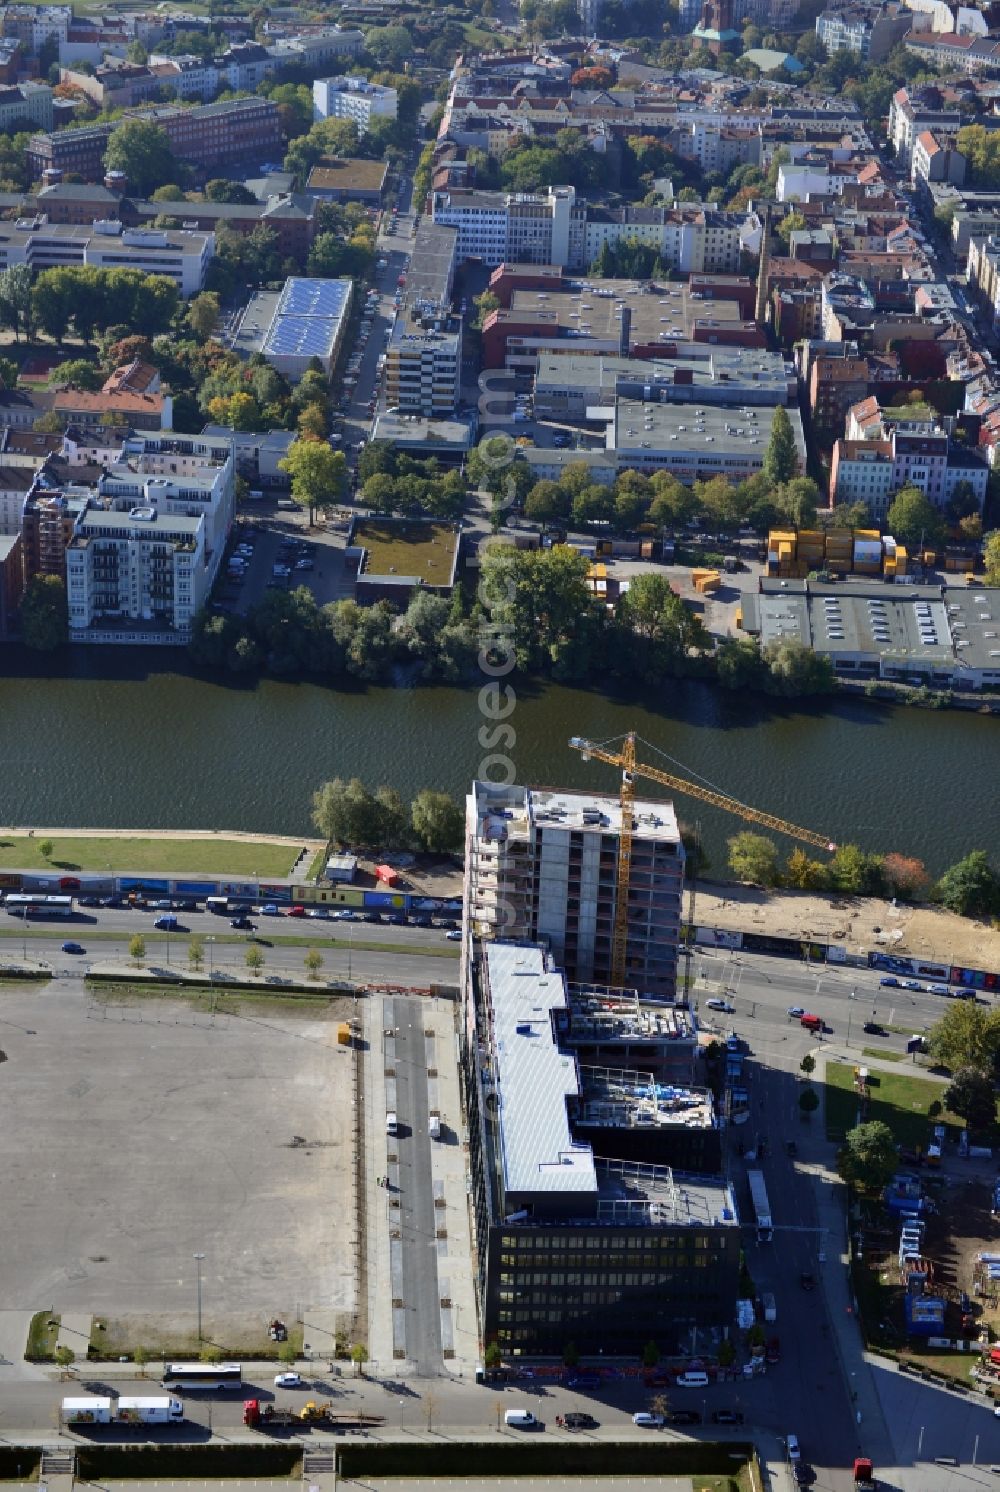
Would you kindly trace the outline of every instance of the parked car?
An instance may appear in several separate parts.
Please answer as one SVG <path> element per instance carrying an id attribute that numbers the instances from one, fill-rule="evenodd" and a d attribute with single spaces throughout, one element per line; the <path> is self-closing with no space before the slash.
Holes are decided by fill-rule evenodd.
<path id="1" fill-rule="evenodd" d="M 274 1378 L 274 1386 L 277 1388 L 283 1388 L 287 1389 L 296 1388 L 302 1388 L 306 1387 L 305 1382 L 297 1372 L 287 1371 L 276 1374 Z"/>
<path id="2" fill-rule="evenodd" d="M 787 1009 L 787 1017 L 795 1019 L 800 1019 L 805 1013 L 804 1007 L 794 1006 Z"/>
<path id="3" fill-rule="evenodd" d="M 446 931 L 445 936 L 447 941 L 461 941 L 462 934 L 460 929 L 451 929 Z"/>
<path id="4" fill-rule="evenodd" d="M 801 1460 L 801 1452 L 798 1440 L 796 1434 L 790 1434 L 786 1436 L 786 1451 L 789 1462 L 794 1463 Z"/>
<path id="5" fill-rule="evenodd" d="M 885 976 L 880 978 L 879 983 L 880 987 L 899 988 L 901 983 L 894 976 Z"/>
<path id="6" fill-rule="evenodd" d="M 601 1385 L 601 1379 L 598 1374 L 590 1373 L 577 1373 L 566 1380 L 566 1387 L 570 1389 L 583 1390 L 591 1390 L 598 1389 Z"/>
<path id="7" fill-rule="evenodd" d="M 101 903 L 99 898 L 90 896 L 84 896 L 77 899 L 78 906 L 83 907 L 98 907 Z"/>
<path id="8" fill-rule="evenodd" d="M 950 985 L 938 983 L 933 983 L 927 985 L 927 992 L 937 995 L 948 996 L 952 995 Z"/>
<path id="9" fill-rule="evenodd" d="M 285 915 L 290 917 L 303 918 L 306 916 L 306 908 L 301 905 L 294 905 L 287 909 Z"/>
<path id="10" fill-rule="evenodd" d="M 911 979 L 904 979 L 900 982 L 902 988 L 912 991 L 919 992 L 924 992 L 924 988 L 919 981 Z"/>
<path id="11" fill-rule="evenodd" d="M 632 1414 L 632 1423 L 638 1427 L 662 1429 L 665 1423 L 664 1415 L 643 1411 Z"/>
<path id="12" fill-rule="evenodd" d="M 742 1411 L 726 1408 L 713 1411 L 712 1418 L 712 1423 L 719 1424 L 740 1425 L 744 1423 L 744 1415 Z"/>
<path id="13" fill-rule="evenodd" d="M 325 907 L 316 907 L 307 909 L 307 915 L 309 918 L 325 920 L 330 919 L 330 911 Z"/>
<path id="14" fill-rule="evenodd" d="M 678 1409 L 672 1411 L 669 1416 L 670 1423 L 674 1425 L 699 1425 L 701 1422 L 701 1415 L 699 1411 L 687 1409 Z"/>
<path id="15" fill-rule="evenodd" d="M 280 915 L 280 910 L 277 904 L 271 903 L 266 903 L 261 908 L 261 915 L 266 916 L 276 916 Z"/>

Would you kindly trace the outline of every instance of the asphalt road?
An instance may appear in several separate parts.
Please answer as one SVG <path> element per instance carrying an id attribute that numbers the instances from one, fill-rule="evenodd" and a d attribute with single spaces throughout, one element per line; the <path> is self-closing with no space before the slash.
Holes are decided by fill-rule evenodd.
<path id="1" fill-rule="evenodd" d="M 422 1007 L 404 999 L 396 999 L 391 1005 L 394 1030 L 397 1114 L 402 1128 L 396 1146 L 396 1181 L 400 1205 L 399 1216 L 403 1295 L 406 1304 L 405 1333 L 407 1359 L 414 1364 L 418 1377 L 431 1377 L 441 1372 L 442 1356 L 435 1214 L 428 1119 L 427 1060 Z"/>

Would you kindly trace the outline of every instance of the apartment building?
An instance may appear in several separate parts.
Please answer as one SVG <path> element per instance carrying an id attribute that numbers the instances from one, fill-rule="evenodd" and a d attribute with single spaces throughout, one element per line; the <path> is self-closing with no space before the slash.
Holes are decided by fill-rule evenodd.
<path id="1" fill-rule="evenodd" d="M 0 87 L 0 131 L 6 133 L 31 129 L 51 129 L 53 122 L 53 91 L 48 85 L 40 83 L 22 83 L 7 87 Z"/>
<path id="2" fill-rule="evenodd" d="M 952 139 L 938 135 L 930 130 L 923 130 L 916 136 L 911 153 L 911 179 L 913 183 L 945 181 L 959 186 L 964 183 L 966 171 L 966 158 L 956 147 Z"/>
<path id="3" fill-rule="evenodd" d="M 878 5 L 850 5 L 827 10 L 816 17 L 815 28 L 817 36 L 831 54 L 841 51 L 849 51 L 872 63 L 882 60 L 908 34 L 914 22 L 913 13 L 906 7 L 889 0 L 889 3 Z"/>
<path id="4" fill-rule="evenodd" d="M 859 355 L 857 345 L 850 343 L 830 343 L 821 341 L 807 344 L 800 351 L 800 369 L 815 429 L 819 437 L 835 438 L 843 429 L 848 409 L 866 396 L 871 375 L 868 360 Z"/>
<path id="5" fill-rule="evenodd" d="M 281 157 L 285 146 L 278 107 L 268 99 L 254 97 L 229 100 L 188 109 L 170 105 L 137 111 L 133 116 L 159 125 L 166 133 L 177 157 L 203 170 L 253 160 Z M 31 136 L 26 152 L 28 166 L 36 178 L 53 169 L 81 176 L 86 181 L 104 180 L 103 156 L 114 125 L 107 124 Z"/>
<path id="6" fill-rule="evenodd" d="M 466 803 L 465 930 L 479 938 L 529 941 L 543 944 L 572 980 L 611 983 L 612 938 L 616 900 L 620 807 L 617 798 L 475 783 Z M 646 996 L 671 1000 L 675 993 L 685 853 L 672 803 L 644 800 L 636 803 L 628 909 L 627 981 Z"/>
<path id="7" fill-rule="evenodd" d="M 392 87 L 370 83 L 365 77 L 345 75 L 316 81 L 313 85 L 313 106 L 314 120 L 331 118 L 353 120 L 360 136 L 367 132 L 373 118 L 385 118 L 393 120 L 397 117 L 398 94 Z"/>
<path id="8" fill-rule="evenodd" d="M 53 267 L 83 265 L 101 268 L 128 268 L 173 279 L 183 299 L 201 290 L 214 250 L 214 235 L 189 231 L 127 228 L 117 220 L 98 221 L 89 226 L 67 223 L 51 224 L 41 215 L 9 223 L 0 221 L 0 269 L 24 263 L 36 272 Z"/>
<path id="9" fill-rule="evenodd" d="M 985 501 L 990 470 L 984 454 L 953 441 L 949 433 L 938 424 L 926 421 L 879 420 L 867 426 L 867 438 L 838 440 L 833 448 L 830 483 L 831 498 L 836 504 L 864 500 L 873 520 L 883 522 L 895 493 L 904 486 L 917 486 L 937 508 L 945 510 L 959 486 L 970 489 L 981 512 Z"/>
<path id="10" fill-rule="evenodd" d="M 888 134 L 900 164 L 908 173 L 911 169 L 913 147 L 917 137 L 924 130 L 955 134 L 963 122 L 960 111 L 942 110 L 918 88 L 911 89 L 901 88 L 894 94 L 890 106 Z"/>
<path id="11" fill-rule="evenodd" d="M 8 4 L 0 9 L 0 32 L 6 38 L 16 40 L 33 56 L 37 56 L 40 49 L 47 43 L 59 44 L 66 41 L 73 19 L 72 6 L 17 4 Z"/>
<path id="12" fill-rule="evenodd" d="M 680 1136 L 657 1135 L 662 1122 L 671 1127 L 667 1101 L 683 1104 L 689 1125 L 718 1140 L 709 1102 L 689 1090 L 672 1090 L 670 1101 L 653 1082 L 645 1082 L 656 1115 L 642 1161 L 616 1157 L 650 1121 L 623 1074 L 583 1069 L 559 1038 L 576 1002 L 616 994 L 605 989 L 570 989 L 555 959 L 524 943 L 491 943 L 476 952 L 463 987 L 462 1077 L 469 1123 L 471 1192 L 475 1226 L 479 1317 L 485 1338 L 497 1343 L 505 1357 L 560 1356 L 569 1340 L 586 1354 L 637 1355 L 651 1338 L 671 1353 L 690 1341 L 692 1327 L 723 1326 L 733 1320 L 739 1276 L 740 1228 L 735 1194 L 726 1179 L 674 1169 L 667 1158 Z"/>

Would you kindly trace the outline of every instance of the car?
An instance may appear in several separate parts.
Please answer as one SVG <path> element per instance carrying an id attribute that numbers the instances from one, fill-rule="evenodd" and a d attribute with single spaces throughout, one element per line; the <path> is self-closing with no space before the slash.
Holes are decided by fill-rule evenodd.
<path id="1" fill-rule="evenodd" d="M 669 1416 L 670 1423 L 674 1425 L 699 1425 L 701 1422 L 701 1415 L 699 1411 L 688 1409 L 678 1409 L 671 1412 Z"/>
<path id="2" fill-rule="evenodd" d="M 954 998 L 962 1000 L 977 1000 L 977 992 L 975 989 L 966 987 L 959 987 L 953 993 Z"/>
<path id="3" fill-rule="evenodd" d="M 198 912 L 199 908 L 198 903 L 191 899 L 174 900 L 171 904 L 172 909 L 176 911 L 193 912 Z"/>
<path id="4" fill-rule="evenodd" d="M 864 1023 L 863 1029 L 865 1034 L 877 1036 L 884 1036 L 887 1034 L 883 1026 L 877 1022 L 869 1020 Z"/>
<path id="5" fill-rule="evenodd" d="M 798 1440 L 796 1434 L 788 1434 L 786 1437 L 786 1447 L 787 1459 L 793 1464 L 801 1460 L 801 1452 Z"/>
<path id="6" fill-rule="evenodd" d="M 306 917 L 306 908 L 301 905 L 294 905 L 286 910 L 285 915 L 289 917 L 302 918 Z"/>
<path id="7" fill-rule="evenodd" d="M 594 1417 L 588 1413 L 579 1411 L 568 1412 L 565 1416 L 557 1416 L 556 1424 L 571 1430 L 593 1429 L 598 1427 L 598 1423 Z"/>
<path id="8" fill-rule="evenodd" d="M 171 910 L 171 903 L 169 899 L 164 900 L 155 900 L 150 903 L 150 907 L 155 910 Z"/>
<path id="9" fill-rule="evenodd" d="M 903 979 L 900 983 L 901 987 L 908 990 L 918 992 L 923 992 L 924 988 L 919 981 L 911 979 Z"/>
<path id="10" fill-rule="evenodd" d="M 806 1013 L 804 1007 L 795 1006 L 788 1008 L 787 1015 L 789 1018 L 798 1019 Z"/>
<path id="11" fill-rule="evenodd" d="M 181 930 L 177 917 L 174 915 L 166 915 L 158 918 L 154 921 L 154 928 L 158 930 L 169 931 L 177 931 Z"/>
<path id="12" fill-rule="evenodd" d="M 462 934 L 460 929 L 450 929 L 446 931 L 445 936 L 446 940 L 451 941 L 461 941 Z"/>
<path id="13" fill-rule="evenodd" d="M 601 1386 L 601 1379 L 599 1375 L 594 1373 L 577 1373 L 566 1380 L 566 1387 L 571 1389 L 584 1390 L 595 1390 Z"/>
<path id="14" fill-rule="evenodd" d="M 357 914 L 353 911 L 348 909 L 338 911 L 334 915 L 334 920 L 350 921 L 351 922 L 358 920 Z"/>
<path id="15" fill-rule="evenodd" d="M 78 897 L 78 906 L 85 907 L 98 907 L 100 904 L 100 898 L 90 896 Z"/>
<path id="16" fill-rule="evenodd" d="M 744 1423 L 744 1415 L 742 1411 L 726 1408 L 715 1410 L 712 1414 L 712 1422 L 716 1424 L 740 1425 Z"/>
<path id="17" fill-rule="evenodd" d="M 420 915 L 413 919 L 413 925 L 422 928 L 428 928 L 432 927 L 432 920 L 430 916 Z"/>
<path id="18" fill-rule="evenodd" d="M 735 1007 L 723 998 L 714 997 L 709 999 L 705 1002 L 707 1007 L 714 1010 L 733 1014 Z"/>
<path id="19" fill-rule="evenodd" d="M 230 926 L 235 929 L 239 930 L 256 931 L 256 926 L 247 915 L 240 915 L 231 919 Z"/>
<path id="20" fill-rule="evenodd" d="M 933 983 L 927 985 L 927 992 L 937 995 L 946 996 L 951 996 L 951 989 L 949 985 L 938 983 Z"/>
<path id="21" fill-rule="evenodd" d="M 296 561 L 295 568 L 296 571 L 309 571 L 315 568 L 314 562 L 310 559 L 303 558 Z"/>
<path id="22" fill-rule="evenodd" d="M 900 988 L 900 982 L 894 976 L 885 976 L 879 979 L 879 987 Z"/>
<path id="23" fill-rule="evenodd" d="M 800 1275 L 800 1285 L 803 1290 L 808 1291 L 814 1291 L 816 1282 L 814 1275 L 808 1271 L 803 1271 Z"/>
<path id="24" fill-rule="evenodd" d="M 642 1411 L 632 1414 L 632 1423 L 638 1427 L 662 1429 L 665 1422 L 664 1416 L 660 1414 L 651 1412 Z"/>
<path id="25" fill-rule="evenodd" d="M 280 908 L 275 903 L 268 903 L 261 906 L 260 915 L 267 916 L 280 916 Z"/>
<path id="26" fill-rule="evenodd" d="M 64 953 L 77 955 L 86 953 L 85 948 L 80 943 L 73 941 L 66 941 L 61 946 Z"/>
<path id="27" fill-rule="evenodd" d="M 326 906 L 307 909 L 307 917 L 315 919 L 329 919 L 330 913 Z"/>
<path id="28" fill-rule="evenodd" d="M 390 914 L 386 919 L 389 924 L 399 926 L 407 924 L 407 916 L 403 913 L 398 912 Z"/>
<path id="29" fill-rule="evenodd" d="M 276 1374 L 273 1379 L 275 1388 L 283 1388 L 287 1389 L 296 1388 L 304 1388 L 306 1385 L 303 1379 L 297 1372 L 287 1371 Z"/>

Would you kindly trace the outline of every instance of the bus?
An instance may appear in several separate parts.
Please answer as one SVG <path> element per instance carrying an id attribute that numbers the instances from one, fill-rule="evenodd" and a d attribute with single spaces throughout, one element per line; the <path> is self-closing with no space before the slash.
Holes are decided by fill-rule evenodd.
<path id="1" fill-rule="evenodd" d="M 747 1174 L 755 1216 L 758 1242 L 763 1243 L 772 1241 L 773 1227 L 768 1197 L 763 1173 L 758 1170 L 749 1170 Z"/>
<path id="2" fill-rule="evenodd" d="M 73 897 L 66 895 L 12 894 L 7 896 L 4 904 L 8 914 L 26 917 L 60 917 L 67 918 L 73 916 Z"/>
<path id="3" fill-rule="evenodd" d="M 242 1365 L 237 1363 L 208 1364 L 200 1363 L 170 1363 L 165 1365 L 162 1381 L 162 1387 L 195 1390 L 212 1390 L 219 1391 L 232 1388 L 242 1389 Z"/>

